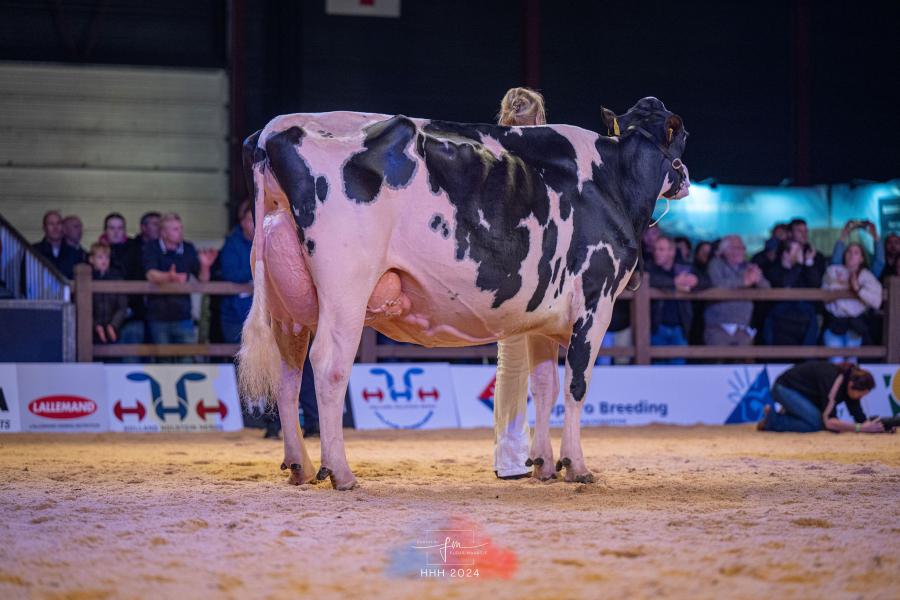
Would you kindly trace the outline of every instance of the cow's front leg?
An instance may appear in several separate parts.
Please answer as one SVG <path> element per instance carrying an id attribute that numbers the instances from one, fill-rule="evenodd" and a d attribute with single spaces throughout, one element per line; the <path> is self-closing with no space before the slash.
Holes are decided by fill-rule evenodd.
<path id="1" fill-rule="evenodd" d="M 533 476 L 542 480 L 554 478 L 555 473 L 549 423 L 552 410 L 559 392 L 559 378 L 558 365 L 559 345 L 552 340 L 541 336 L 528 336 L 528 355 L 531 372 L 531 389 L 535 404 L 535 427 L 527 466 L 533 466 Z"/>
<path id="2" fill-rule="evenodd" d="M 314 372 L 320 423 L 321 467 L 317 475 L 318 480 L 330 478 L 333 488 L 346 491 L 356 486 L 356 480 L 348 465 L 345 451 L 342 426 L 345 397 L 351 369 L 360 340 L 365 316 L 365 302 L 360 305 L 362 310 L 356 312 L 323 310 L 320 314 L 316 335 L 312 345 L 310 357 Z"/>
<path id="3" fill-rule="evenodd" d="M 592 367 L 599 352 L 600 340 L 608 325 L 609 317 L 604 318 L 594 313 L 585 313 L 575 322 L 566 358 L 564 427 L 559 460 L 556 465 L 556 470 L 566 469 L 565 480 L 571 482 L 590 483 L 595 480 L 585 464 L 580 440 L 581 414 L 592 372 Z"/>

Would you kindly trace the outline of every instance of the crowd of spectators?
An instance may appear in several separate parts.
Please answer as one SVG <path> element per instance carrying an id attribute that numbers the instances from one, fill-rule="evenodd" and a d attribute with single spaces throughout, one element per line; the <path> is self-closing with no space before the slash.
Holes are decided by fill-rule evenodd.
<path id="1" fill-rule="evenodd" d="M 745 245 L 739 235 L 727 235 L 717 240 L 692 242 L 687 237 L 669 237 L 656 228 L 649 229 L 642 240 L 650 286 L 658 289 L 687 291 L 711 288 L 741 289 L 752 288 L 815 288 L 850 291 L 856 297 L 825 303 L 797 300 L 754 302 L 747 300 L 707 302 L 662 299 L 651 302 L 651 345 L 674 345 L 701 344 L 721 346 L 772 345 L 825 345 L 831 347 L 852 347 L 880 342 L 881 333 L 882 284 L 889 276 L 896 276 L 900 267 L 900 236 L 893 232 L 880 239 L 874 224 L 867 221 L 850 221 L 844 226 L 829 258 L 811 244 L 807 223 L 799 218 L 786 223 L 775 224 L 762 250 L 748 258 Z M 626 312 L 617 306 L 612 319 L 615 328 L 604 341 L 604 346 L 630 345 Z M 871 266 L 863 244 L 849 241 L 854 230 L 872 240 Z M 684 358 L 656 362 L 684 363 Z"/>
<path id="2" fill-rule="evenodd" d="M 132 237 L 128 236 L 126 218 L 117 212 L 109 213 L 104 219 L 102 233 L 87 253 L 82 246 L 83 222 L 76 215 L 64 217 L 57 211 L 48 211 L 43 218 L 44 237 L 32 247 L 46 258 L 66 277 L 74 279 L 74 267 L 81 262 L 91 264 L 94 280 L 145 280 L 157 283 L 186 282 L 192 277 L 200 281 L 221 280 L 248 284 L 251 280 L 250 255 L 253 233 L 253 217 L 248 203 L 244 201 L 239 210 L 239 223 L 227 236 L 222 250 L 197 248 L 185 238 L 181 218 L 175 213 L 146 212 L 140 219 L 140 230 Z M 94 343 L 160 344 L 197 342 L 197 316 L 189 294 L 149 295 L 95 294 L 93 298 Z M 212 341 L 239 342 L 241 325 L 249 311 L 251 297 L 249 293 L 212 303 L 215 323 L 210 328 Z"/>
<path id="3" fill-rule="evenodd" d="M 892 232 L 882 239 L 871 222 L 850 220 L 843 228 L 829 258 L 811 244 L 806 221 L 798 219 L 774 225 L 763 249 L 749 258 L 742 237 L 732 234 L 716 240 L 693 241 L 684 236 L 670 237 L 656 227 L 648 229 L 643 239 L 643 252 L 651 288 L 690 291 L 712 288 L 816 288 L 851 291 L 856 297 L 825 303 L 797 300 L 754 302 L 747 300 L 708 302 L 662 299 L 651 302 L 651 344 L 662 346 L 701 344 L 720 346 L 775 345 L 825 345 L 833 347 L 851 347 L 880 342 L 882 283 L 900 270 L 900 236 Z M 174 213 L 147 212 L 140 218 L 140 231 L 129 239 L 125 217 L 115 212 L 106 216 L 100 237 L 87 253 L 82 246 L 83 224 L 78 216 L 49 211 L 43 217 L 44 238 L 33 246 L 70 279 L 76 264 L 89 261 L 96 279 L 148 280 L 156 283 L 216 280 L 251 283 L 250 253 L 254 231 L 251 205 L 245 201 L 238 208 L 235 227 L 228 233 L 220 250 L 198 249 L 185 239 L 181 219 Z M 95 336 L 96 343 L 190 343 L 198 340 L 195 320 L 189 295 L 130 296 L 127 300 L 99 294 L 94 298 Z M 210 340 L 238 344 L 242 325 L 251 307 L 250 293 L 213 300 Z M 632 343 L 628 306 L 617 302 L 603 346 L 626 346 Z M 871 239 L 871 260 L 862 243 L 850 241 L 854 232 Z M 685 363 L 678 358 L 658 362 Z"/>

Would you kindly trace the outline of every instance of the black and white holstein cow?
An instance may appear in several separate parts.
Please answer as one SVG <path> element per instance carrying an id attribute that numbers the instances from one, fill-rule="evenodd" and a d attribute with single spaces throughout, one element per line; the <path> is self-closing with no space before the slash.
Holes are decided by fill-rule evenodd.
<path id="1" fill-rule="evenodd" d="M 528 464 L 542 480 L 565 468 L 566 481 L 589 482 L 593 479 L 585 464 L 580 441 L 581 406 L 616 297 L 622 292 L 639 260 L 640 241 L 659 197 L 680 198 L 688 194 L 689 175 L 681 159 L 687 136 L 680 118 L 650 96 L 619 117 L 604 109 L 610 137 L 568 125 L 520 127 L 458 123 L 349 112 L 280 115 L 244 143 L 244 161 L 255 192 L 254 295 L 252 310 L 243 330 L 238 372 L 244 398 L 276 400 L 282 420 L 285 445 L 283 469 L 290 468 L 292 484 L 329 478 L 337 490 L 356 485 L 345 454 L 342 432 L 344 394 L 363 328 L 367 325 L 396 340 L 432 347 L 480 345 L 518 334 L 527 334 L 537 419 Z M 300 434 L 297 403 L 300 375 L 312 333 L 311 355 L 320 412 L 321 468 L 315 475 Z M 566 348 L 564 429 L 559 461 L 554 464 L 548 422 L 558 392 L 557 357 L 560 344 Z"/>

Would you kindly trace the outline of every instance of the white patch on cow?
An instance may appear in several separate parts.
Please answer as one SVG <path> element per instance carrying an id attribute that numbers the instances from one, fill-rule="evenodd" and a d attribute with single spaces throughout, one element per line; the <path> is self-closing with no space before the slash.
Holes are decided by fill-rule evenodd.
<path id="1" fill-rule="evenodd" d="M 488 150 L 495 158 L 500 159 L 501 155 L 506 152 L 506 151 L 500 142 L 493 137 L 485 134 L 481 134 L 481 142 L 486 150 Z"/>
<path id="2" fill-rule="evenodd" d="M 664 180 L 661 187 L 660 191 L 657 196 L 657 198 L 662 197 L 672 186 L 674 182 L 670 181 L 668 173 L 666 173 Z"/>
<path id="3" fill-rule="evenodd" d="M 520 126 L 512 126 L 508 129 L 510 134 L 515 134 L 521 136 L 523 135 L 522 127 Z"/>
<path id="4" fill-rule="evenodd" d="M 491 227 L 489 223 L 485 220 L 483 212 L 480 208 L 477 213 L 479 218 L 479 223 L 484 229 L 489 231 Z"/>

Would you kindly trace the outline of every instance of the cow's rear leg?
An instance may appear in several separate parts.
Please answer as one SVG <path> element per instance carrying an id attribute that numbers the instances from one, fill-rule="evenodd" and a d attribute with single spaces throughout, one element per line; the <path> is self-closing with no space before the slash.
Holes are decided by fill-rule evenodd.
<path id="1" fill-rule="evenodd" d="M 334 489 L 345 490 L 355 487 L 356 481 L 348 465 L 344 446 L 342 425 L 345 396 L 351 369 L 360 340 L 365 316 L 365 298 L 361 298 L 357 309 L 341 309 L 345 304 L 336 307 L 320 302 L 321 310 L 315 338 L 312 345 L 310 358 L 313 365 L 319 411 L 321 450 L 321 467 L 317 475 L 318 480 L 330 478 Z M 349 300 L 335 295 L 335 299 Z"/>
<path id="2" fill-rule="evenodd" d="M 281 331 L 279 323 L 274 322 L 276 342 L 282 357 L 281 376 L 275 391 L 284 440 L 284 459 L 281 466 L 282 470 L 290 469 L 289 484 L 298 485 L 316 481 L 314 467 L 303 441 L 299 418 L 299 394 L 303 367 L 308 349 L 310 334 L 308 330 L 304 330 L 295 336 L 292 330 Z"/>
<path id="3" fill-rule="evenodd" d="M 528 336 L 527 341 L 530 372 L 531 389 L 535 404 L 535 426 L 527 466 L 533 466 L 533 476 L 542 480 L 550 479 L 555 477 L 552 447 L 549 430 L 549 419 L 559 391 L 559 379 L 558 364 L 559 344 L 543 336 Z"/>
<path id="4" fill-rule="evenodd" d="M 581 420 L 581 413 L 602 337 L 608 326 L 611 310 L 587 312 L 578 318 L 574 326 L 566 358 L 564 427 L 559 460 L 556 465 L 556 471 L 566 470 L 565 480 L 570 482 L 589 483 L 594 481 L 593 475 L 586 467 L 580 440 Z"/>

